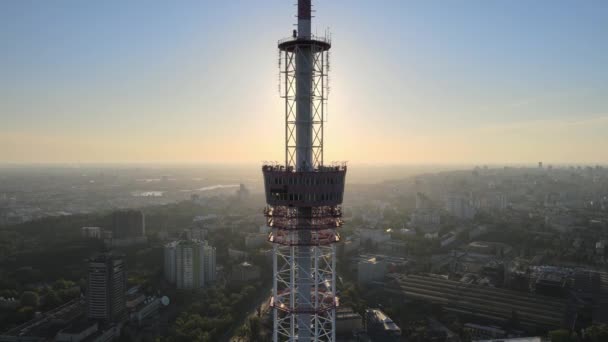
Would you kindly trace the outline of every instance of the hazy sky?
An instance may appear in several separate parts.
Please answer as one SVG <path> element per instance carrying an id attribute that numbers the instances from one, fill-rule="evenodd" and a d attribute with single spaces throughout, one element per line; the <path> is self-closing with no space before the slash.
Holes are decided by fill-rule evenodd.
<path id="1" fill-rule="evenodd" d="M 0 162 L 257 162 L 282 159 L 283 151 L 283 105 L 278 95 L 277 39 L 291 35 L 296 0 L 138 1 L 75 1 L 0 0 Z M 391 163 L 457 163 L 548 162 L 608 162 L 608 1 L 494 1 L 316 0 L 314 26 L 320 34 L 328 26 L 333 34 L 329 119 L 326 125 L 326 160 Z"/>

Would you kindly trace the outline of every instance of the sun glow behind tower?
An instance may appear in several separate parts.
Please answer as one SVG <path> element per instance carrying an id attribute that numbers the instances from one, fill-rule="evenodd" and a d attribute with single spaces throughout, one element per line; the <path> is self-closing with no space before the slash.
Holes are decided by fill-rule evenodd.
<path id="1" fill-rule="evenodd" d="M 274 319 L 273 341 L 335 341 L 335 309 L 338 304 L 335 285 L 335 244 L 341 240 L 336 230 L 342 225 L 341 205 L 343 197 L 346 165 L 325 165 L 323 159 L 323 139 L 327 92 L 328 60 L 331 43 L 328 37 L 316 37 L 311 34 L 311 0 L 298 0 L 298 26 L 292 37 L 279 41 L 281 82 L 281 95 L 285 102 L 285 164 L 263 165 L 263 171 L 267 206 L 265 210 L 268 225 L 272 230 L 269 239 L 273 244 L 273 290 L 271 302 Z"/>

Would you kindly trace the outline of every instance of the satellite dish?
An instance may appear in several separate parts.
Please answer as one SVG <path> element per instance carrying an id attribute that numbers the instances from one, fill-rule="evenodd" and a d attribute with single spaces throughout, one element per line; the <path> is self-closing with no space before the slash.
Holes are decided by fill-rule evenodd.
<path id="1" fill-rule="evenodd" d="M 164 295 L 161 299 L 161 304 L 164 306 L 168 306 L 170 304 L 170 300 L 169 297 L 165 296 Z"/>

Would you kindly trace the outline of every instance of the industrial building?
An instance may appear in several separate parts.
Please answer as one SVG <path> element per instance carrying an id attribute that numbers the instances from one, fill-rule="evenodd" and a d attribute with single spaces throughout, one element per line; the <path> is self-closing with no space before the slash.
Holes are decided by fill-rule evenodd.
<path id="1" fill-rule="evenodd" d="M 442 278 L 419 275 L 394 275 L 391 284 L 387 286 L 387 291 L 392 294 L 400 295 L 409 300 L 423 300 L 442 305 L 445 310 L 465 317 L 469 317 L 478 322 L 503 325 L 513 318 L 515 311 L 521 328 L 533 331 L 558 329 L 564 327 L 570 327 L 572 323 L 569 308 L 566 300 L 534 294 L 459 282 Z"/>

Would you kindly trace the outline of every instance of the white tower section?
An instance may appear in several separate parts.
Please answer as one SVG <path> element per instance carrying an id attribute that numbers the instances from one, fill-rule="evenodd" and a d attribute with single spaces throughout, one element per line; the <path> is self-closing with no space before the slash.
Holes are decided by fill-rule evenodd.
<path id="1" fill-rule="evenodd" d="M 268 240 L 273 243 L 273 291 L 271 303 L 274 317 L 273 341 L 335 341 L 335 309 L 338 304 L 335 286 L 335 245 L 340 239 L 337 230 L 342 224 L 340 203 L 342 203 L 346 170 L 345 166 L 324 166 L 323 161 L 323 128 L 327 90 L 328 52 L 331 46 L 329 39 L 311 36 L 311 0 L 298 0 L 298 28 L 293 37 L 279 41 L 282 95 L 285 100 L 285 165 L 264 165 L 263 169 L 267 206 L 265 213 L 271 232 Z"/>

